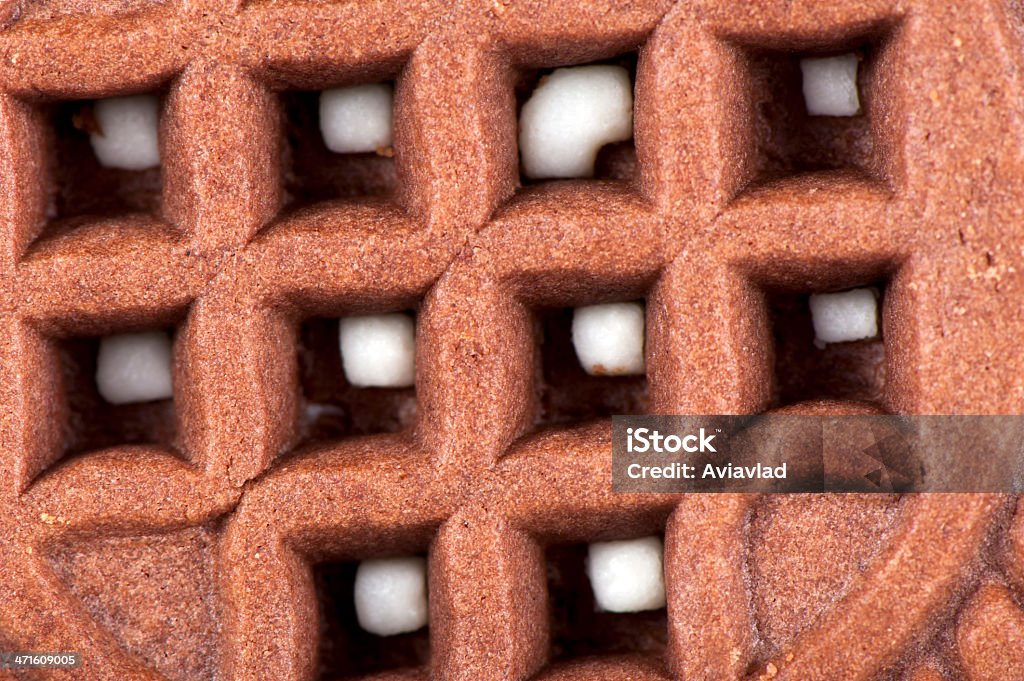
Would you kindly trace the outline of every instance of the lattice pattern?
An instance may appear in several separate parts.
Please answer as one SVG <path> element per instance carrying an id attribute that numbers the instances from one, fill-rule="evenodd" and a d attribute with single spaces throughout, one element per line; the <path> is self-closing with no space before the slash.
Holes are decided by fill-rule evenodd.
<path id="1" fill-rule="evenodd" d="M 542 378 L 536 310 L 646 297 L 648 314 L 647 408 L 656 413 L 751 413 L 777 407 L 852 410 L 860 403 L 778 404 L 768 299 L 776 291 L 804 292 L 885 281 L 884 374 L 877 407 L 908 413 L 1017 413 L 1024 401 L 1021 227 L 1022 46 L 1017 13 L 996 2 L 733 3 L 601 2 L 334 3 L 279 1 L 150 3 L 13 1 L 3 5 L 0 38 L 0 316 L 0 505 L 0 649 L 83 650 L 88 667 L 52 678 L 310 679 L 318 675 L 315 564 L 407 552 L 430 552 L 430 658 L 418 669 L 375 677 L 460 679 L 1019 678 L 1024 665 L 1024 510 L 983 495 L 781 500 L 739 496 L 632 496 L 611 494 L 609 421 L 540 429 Z M 299 328 L 305 319 L 409 308 L 418 312 L 417 424 L 402 432 L 300 445 Z M 637 49 L 635 167 L 629 180 L 548 183 L 520 188 L 515 149 L 516 81 L 527 70 L 609 59 Z M 669 601 L 664 648 L 550 662 L 552 632 L 544 551 L 551 546 L 664 532 Z M 52 547 L 181 532 L 210 556 L 205 602 L 212 637 L 156 660 L 142 653 L 147 641 L 122 634 L 132 613 L 102 622 L 68 586 Z M 395 191 L 383 197 L 319 202 L 292 211 L 287 204 L 280 93 L 396 78 Z M 64 460 L 70 415 L 60 360 L 63 340 L 139 328 L 176 326 L 175 433 L 165 446 L 118 446 Z M 163 92 L 160 209 L 95 220 L 56 213 L 52 191 L 59 165 L 48 108 L 55 103 L 133 92 Z M 785 110 L 771 109 L 777 55 L 865 47 L 865 117 L 846 143 L 820 150 L 830 130 L 786 131 Z M 168 538 L 167 556 L 198 572 L 193 555 Z"/>

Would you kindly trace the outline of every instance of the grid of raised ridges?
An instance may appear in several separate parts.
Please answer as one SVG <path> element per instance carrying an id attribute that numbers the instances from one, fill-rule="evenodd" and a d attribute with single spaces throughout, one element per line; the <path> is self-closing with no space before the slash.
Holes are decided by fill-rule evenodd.
<path id="1" fill-rule="evenodd" d="M 0 222 L 3 226 L 0 391 L 2 420 L 0 638 L 20 648 L 94 650 L 90 678 L 157 678 L 96 625 L 38 557 L 41 547 L 66 533 L 144 533 L 199 525 L 227 515 L 217 551 L 222 615 L 217 677 L 299 679 L 311 676 L 316 638 L 309 555 L 354 557 L 431 545 L 431 673 L 438 678 L 527 678 L 543 668 L 548 645 L 541 544 L 548 539 L 591 540 L 665 528 L 670 648 L 665 671 L 634 658 L 547 669 L 547 678 L 737 678 L 760 671 L 745 572 L 745 519 L 755 499 L 725 496 L 684 498 L 614 496 L 608 491 L 608 425 L 561 429 L 530 438 L 534 342 L 527 312 L 535 304 L 576 305 L 609 295 L 648 295 L 649 387 L 654 412 L 754 412 L 765 408 L 771 368 L 757 359 L 756 344 L 766 341 L 759 287 L 778 281 L 830 286 L 868 270 L 892 275 L 886 314 L 889 408 L 910 412 L 1015 412 L 1021 409 L 1024 357 L 1013 339 L 1021 333 L 1019 225 L 1021 46 L 1010 11 L 996 3 L 760 3 L 534 3 L 498 0 L 476 4 L 265 2 L 243 6 L 198 0 L 108 18 L 99 14 L 20 18 L 0 33 Z M 891 26 L 889 101 L 874 131 L 890 162 L 876 178 L 838 173 L 785 180 L 744 192 L 755 171 L 742 101 L 736 44 L 822 47 L 878 25 Z M 982 496 L 905 499 L 887 545 L 838 606 L 775 659 L 779 678 L 865 678 L 893 663 L 958 591 L 1000 503 Z M 417 391 L 421 421 L 415 433 L 339 443 L 280 466 L 273 463 L 293 431 L 295 320 L 300 315 L 412 304 L 421 301 Z M 170 86 L 164 165 L 164 219 L 112 219 L 36 243 L 46 215 L 39 102 L 144 90 Z M 124 319 L 162 323 L 184 310 L 176 396 L 186 461 L 159 449 L 106 450 L 48 470 L 60 452 L 51 335 L 104 332 Z M 550 185 L 517 196 L 511 64 L 554 66 L 605 57 L 640 46 L 636 99 L 639 175 L 634 185 Z M 274 89 L 398 75 L 396 147 L 401 189 L 394 202 L 322 204 L 281 221 Z M 1013 615 L 985 618 L 1001 602 L 989 586 L 958 624 L 963 674 L 1006 664 Z M 1024 588 L 1024 525 L 1010 525 L 1007 582 Z M 871 613 L 892 603 L 902 611 L 879 632 Z M 948 546 L 929 541 L 943 527 Z"/>

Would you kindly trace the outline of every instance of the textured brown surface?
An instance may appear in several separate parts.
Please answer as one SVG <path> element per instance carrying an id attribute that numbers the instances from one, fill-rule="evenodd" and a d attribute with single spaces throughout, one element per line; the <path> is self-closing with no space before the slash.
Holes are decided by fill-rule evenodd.
<path id="1" fill-rule="evenodd" d="M 1024 46 L 1021 7 L 997 2 L 571 2 L 393 2 L 10 0 L 0 3 L 0 620 L 0 649 L 82 650 L 87 666 L 76 672 L 25 673 L 24 678 L 294 680 L 369 674 L 375 665 L 413 665 L 375 678 L 400 679 L 1018 679 L 1024 678 L 1024 507 L 1008 498 L 973 495 L 886 497 L 627 496 L 610 493 L 610 412 L 751 413 L 780 408 L 805 412 L 1020 413 L 1024 404 L 1022 201 L 1024 194 Z M 632 59 L 636 55 L 635 141 L 603 154 L 597 180 L 525 184 L 518 179 L 515 120 L 525 83 L 554 66 Z M 403 643 L 359 642 L 345 598 L 352 564 L 362 558 L 425 553 L 430 565 L 431 628 Z M 589 597 L 577 563 L 588 541 L 649 535 L 665 535 L 668 609 L 651 615 L 584 617 Z M 130 414 L 103 407 L 88 380 L 96 336 L 147 327 L 175 329 L 175 400 Z M 418 315 L 416 390 L 364 393 L 341 384 L 330 320 L 349 314 L 402 310 Z M 140 91 L 162 95 L 160 171 L 137 175 L 98 171 L 70 117 L 95 98 Z M 646 300 L 648 373 L 645 380 L 583 378 L 568 351 L 565 309 L 592 302 Z M 316 89 L 378 80 L 396 83 L 394 157 L 328 158 L 310 128 Z M 882 340 L 814 354 L 801 304 L 810 293 L 865 285 L 883 291 Z M 793 59 L 851 49 L 862 53 L 862 118 L 808 121 L 799 107 Z"/>

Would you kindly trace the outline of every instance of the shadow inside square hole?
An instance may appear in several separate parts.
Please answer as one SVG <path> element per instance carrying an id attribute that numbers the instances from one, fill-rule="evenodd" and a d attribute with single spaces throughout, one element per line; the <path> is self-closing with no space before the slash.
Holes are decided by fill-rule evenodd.
<path id="1" fill-rule="evenodd" d="M 398 388 L 355 387 L 346 380 L 340 352 L 338 319 L 312 318 L 303 323 L 300 329 L 299 348 L 300 381 L 305 401 L 302 434 L 304 441 L 321 441 L 353 436 L 400 432 L 414 427 L 417 417 L 417 405 L 414 387 Z"/>
<path id="2" fill-rule="evenodd" d="M 282 165 L 286 200 L 292 208 L 299 208 L 323 201 L 364 197 L 390 197 L 397 190 L 397 176 L 393 150 L 363 153 L 336 153 L 327 148 L 320 127 L 319 105 L 320 91 L 289 91 L 281 94 L 281 98 L 285 136 Z"/>
<path id="3" fill-rule="evenodd" d="M 629 613 L 615 613 L 596 610 L 592 587 L 586 572 L 587 544 L 582 544 L 550 546 L 546 550 L 551 628 L 551 651 L 552 661 L 598 655 L 639 654 L 663 660 L 667 645 L 667 608 Z"/>
<path id="4" fill-rule="evenodd" d="M 871 402 L 877 404 L 883 404 L 886 375 L 885 348 L 881 319 L 879 319 L 879 335 L 871 339 L 827 344 L 824 348 L 817 347 L 809 303 L 810 294 L 771 292 L 767 295 L 773 335 L 775 384 L 774 406 L 784 406 L 817 399 L 852 400 Z M 879 292 L 878 311 L 882 310 L 885 292 L 884 282 L 869 286 Z"/>
<path id="5" fill-rule="evenodd" d="M 65 391 L 69 409 L 69 421 L 66 439 L 65 456 L 72 456 L 110 447 L 125 445 L 159 445 L 173 450 L 176 442 L 176 417 L 172 399 L 117 405 L 109 403 L 101 396 L 96 382 L 97 358 L 100 342 L 99 337 L 83 337 L 60 340 L 58 348 Z"/>
<path id="6" fill-rule="evenodd" d="M 760 165 L 753 184 L 763 184 L 788 176 L 821 171 L 847 170 L 885 182 L 880 145 L 872 125 L 872 101 L 876 96 L 878 54 L 881 37 L 858 41 L 843 49 L 820 52 L 812 51 L 788 52 L 754 48 L 744 49 L 750 81 L 754 120 L 752 131 Z M 860 112 L 852 116 L 816 116 L 808 114 L 803 92 L 803 80 L 800 64 L 802 58 L 836 56 L 852 52 L 858 58 L 857 83 Z"/>
<path id="7" fill-rule="evenodd" d="M 429 628 L 425 627 L 413 632 L 389 636 L 379 636 L 366 631 L 359 626 L 355 609 L 354 588 L 358 562 L 324 562 L 314 566 L 313 574 L 318 603 L 320 628 L 318 674 L 318 679 L 331 679 L 357 677 L 374 673 L 414 667 L 423 667 L 429 664 Z"/>
<path id="8" fill-rule="evenodd" d="M 539 309 L 536 320 L 540 342 L 542 377 L 540 388 L 541 420 L 544 425 L 575 422 L 607 417 L 617 414 L 641 414 L 646 412 L 649 402 L 646 375 L 614 376 L 592 376 L 584 370 L 576 354 L 572 339 L 573 308 Z"/>
<path id="9" fill-rule="evenodd" d="M 143 170 L 133 170 L 105 167 L 100 164 L 90 141 L 90 132 L 98 129 L 91 101 L 68 101 L 52 106 L 53 141 L 54 211 L 56 219 L 74 218 L 86 216 L 105 217 L 135 213 L 160 214 L 162 202 L 162 174 L 160 166 Z"/>
<path id="10" fill-rule="evenodd" d="M 633 181 L 637 175 L 637 157 L 634 138 L 628 140 L 609 144 L 601 148 L 596 156 L 594 177 L 585 179 L 600 179 L 622 181 Z M 518 149 L 519 137 L 519 122 L 523 105 L 528 101 L 541 80 L 559 67 L 541 69 L 523 68 L 519 70 L 515 85 L 516 121 L 516 144 Z M 572 66 L 606 65 L 621 66 L 628 71 L 635 95 L 635 86 L 637 67 L 637 53 L 627 53 L 611 59 Z M 533 179 L 524 175 L 520 166 L 519 178 L 522 186 L 536 185 L 558 180 L 554 178 Z"/>

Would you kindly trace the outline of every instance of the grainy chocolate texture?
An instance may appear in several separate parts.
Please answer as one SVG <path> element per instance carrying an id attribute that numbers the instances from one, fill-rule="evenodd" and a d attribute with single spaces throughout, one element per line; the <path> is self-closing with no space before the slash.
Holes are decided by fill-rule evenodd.
<path id="1" fill-rule="evenodd" d="M 1024 661 L 1024 509 L 1016 499 L 981 495 L 853 496 L 614 495 L 610 492 L 610 410 L 668 413 L 1020 413 L 1024 404 L 1024 257 L 1022 253 L 1024 38 L 1020 5 L 994 1 L 735 2 L 470 0 L 393 2 L 9 0 L 0 4 L 0 585 L 0 646 L 5 650 L 74 650 L 85 656 L 81 670 L 25 672 L 14 678 L 283 680 L 374 676 L 378 679 L 746 679 L 1020 679 Z M 635 53 L 635 139 L 603 154 L 594 180 L 522 183 L 516 149 L 517 83 L 560 66 L 613 61 Z M 417 311 L 417 387 L 385 397 L 310 384 L 309 367 L 339 361 L 319 351 L 315 321 L 397 309 Z M 174 329 L 174 399 L 146 418 L 89 423 L 91 338 L 147 327 Z M 360 636 L 345 608 L 348 571 L 362 558 L 428 555 L 431 625 L 413 647 L 349 647 Z M 559 549 L 576 559 L 590 541 L 664 535 L 668 607 L 659 615 L 587 617 L 588 586 L 578 566 L 560 567 Z M 160 94 L 161 169 L 141 176 L 97 170 L 72 116 L 94 99 L 132 93 Z M 567 345 L 567 311 L 582 304 L 644 299 L 647 312 L 647 375 L 642 379 L 584 379 Z M 313 129 L 315 93 L 326 87 L 393 81 L 396 95 L 394 157 L 327 158 Z M 881 340 L 807 358 L 807 294 L 884 283 Z M 807 119 L 800 108 L 795 60 L 850 50 L 861 53 L 862 115 L 846 121 Z M 332 431 L 309 430 L 310 391 L 352 414 Z M 415 410 L 392 408 L 413 396 Z"/>

